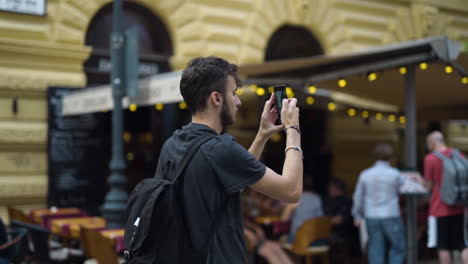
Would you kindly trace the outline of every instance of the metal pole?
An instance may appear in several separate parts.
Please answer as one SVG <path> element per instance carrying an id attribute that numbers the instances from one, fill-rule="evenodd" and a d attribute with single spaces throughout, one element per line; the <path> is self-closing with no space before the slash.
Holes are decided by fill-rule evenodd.
<path id="1" fill-rule="evenodd" d="M 405 114 L 406 118 L 405 137 L 405 166 L 410 169 L 417 169 L 417 138 L 416 140 L 417 132 L 416 107 L 416 81 L 415 77 L 416 71 L 415 72 L 416 66 L 412 65 L 408 67 L 408 71 L 405 77 Z M 416 232 L 417 228 L 416 223 L 417 198 L 412 195 L 407 195 L 406 200 L 407 245 L 407 264 L 417 264 L 417 247 Z"/>
<path id="2" fill-rule="evenodd" d="M 125 94 L 123 84 L 125 83 L 124 68 L 124 45 L 125 40 L 121 25 L 122 11 L 122 0 L 114 0 L 113 7 L 113 30 L 110 41 L 111 51 L 112 72 L 111 79 L 114 107 L 112 115 L 112 158 L 110 164 L 111 175 L 108 179 L 110 190 L 105 198 L 105 202 L 101 209 L 103 215 L 106 219 L 108 228 L 116 228 L 123 227 L 125 223 L 125 214 L 128 195 L 126 191 L 127 178 L 124 174 L 126 168 L 126 164 L 124 158 L 123 140 L 122 136 L 123 132 L 123 118 L 122 99 Z"/>

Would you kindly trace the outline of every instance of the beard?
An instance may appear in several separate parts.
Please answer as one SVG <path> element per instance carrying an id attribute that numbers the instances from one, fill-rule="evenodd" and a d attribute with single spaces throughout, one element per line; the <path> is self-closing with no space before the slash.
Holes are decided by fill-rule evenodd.
<path id="1" fill-rule="evenodd" d="M 221 123 L 223 127 L 223 130 L 228 126 L 233 124 L 234 123 L 234 119 L 232 115 L 231 114 L 229 107 L 226 103 L 223 103 L 222 109 L 220 115 Z"/>

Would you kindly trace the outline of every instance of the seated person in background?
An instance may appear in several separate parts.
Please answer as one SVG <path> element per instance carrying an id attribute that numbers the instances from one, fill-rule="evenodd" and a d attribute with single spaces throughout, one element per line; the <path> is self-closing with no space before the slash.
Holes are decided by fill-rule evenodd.
<path id="1" fill-rule="evenodd" d="M 244 223 L 245 225 L 244 230 L 244 234 L 248 243 L 253 249 L 254 253 L 259 255 L 265 259 L 268 263 L 273 264 L 293 264 L 292 260 L 288 256 L 281 247 L 281 246 L 277 241 L 267 240 L 263 231 L 259 226 L 252 222 L 244 218 Z"/>
<path id="2" fill-rule="evenodd" d="M 304 174 L 303 182 L 304 190 L 301 196 L 299 203 L 293 204 L 287 204 L 285 208 L 281 217 L 283 221 L 291 220 L 291 228 L 290 233 L 288 238 L 288 242 L 293 243 L 297 229 L 299 229 L 302 224 L 308 220 L 319 217 L 324 215 L 323 210 L 322 201 L 319 195 L 314 192 L 312 184 L 312 179 L 311 175 Z"/>
<path id="3" fill-rule="evenodd" d="M 331 242 L 332 250 L 337 251 L 344 251 L 345 256 L 353 252 L 360 252 L 358 245 L 359 245 L 359 240 L 358 231 L 353 224 L 353 218 L 351 214 L 352 206 L 352 199 L 345 195 L 346 185 L 342 180 L 336 178 L 332 178 L 328 185 L 328 196 L 325 202 L 324 210 L 326 215 L 330 217 L 332 226 L 331 235 Z"/>

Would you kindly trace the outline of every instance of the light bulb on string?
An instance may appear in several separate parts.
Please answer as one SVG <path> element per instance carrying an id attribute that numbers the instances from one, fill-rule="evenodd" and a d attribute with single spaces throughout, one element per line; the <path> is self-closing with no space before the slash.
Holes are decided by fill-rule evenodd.
<path id="1" fill-rule="evenodd" d="M 346 87 L 347 83 L 348 82 L 344 79 L 342 78 L 338 80 L 338 86 L 342 88 Z"/>
<path id="2" fill-rule="evenodd" d="M 401 124 L 405 124 L 406 122 L 406 117 L 405 116 L 401 116 L 399 117 L 399 121 Z"/>
<path id="3" fill-rule="evenodd" d="M 361 114 L 362 118 L 366 118 L 365 119 L 369 118 L 369 112 L 367 111 L 363 111 Z"/>
<path id="4" fill-rule="evenodd" d="M 446 66 L 445 68 L 445 72 L 448 74 L 452 73 L 453 72 L 453 68 L 450 66 Z"/>
<path id="5" fill-rule="evenodd" d="M 268 88 L 268 92 L 271 94 L 274 93 L 274 87 L 273 86 L 269 86 Z"/>
<path id="6" fill-rule="evenodd" d="M 405 75 L 407 72 L 407 68 L 405 67 L 401 67 L 399 68 L 399 72 L 401 75 Z"/>
<path id="7" fill-rule="evenodd" d="M 308 91 L 310 94 L 314 94 L 318 91 L 317 90 L 316 86 L 312 85 L 310 86 L 309 86 Z"/>
<path id="8" fill-rule="evenodd" d="M 395 115 L 392 114 L 388 116 L 388 120 L 391 122 L 395 122 L 396 118 Z"/>
<path id="9" fill-rule="evenodd" d="M 356 110 L 352 108 L 351 107 L 348 111 L 348 115 L 351 117 L 354 117 L 356 114 Z"/>
<path id="10" fill-rule="evenodd" d="M 239 88 L 236 90 L 236 94 L 239 96 L 241 96 L 242 95 L 244 91 L 243 88 Z"/>
<path id="11" fill-rule="evenodd" d="M 277 143 L 281 141 L 282 137 L 280 133 L 276 133 L 271 137 L 271 141 Z"/>
<path id="12" fill-rule="evenodd" d="M 256 90 L 256 94 L 259 96 L 261 96 L 265 95 L 266 92 L 264 88 L 260 87 Z"/>
<path id="13" fill-rule="evenodd" d="M 179 108 L 183 110 L 187 108 L 187 104 L 183 101 L 179 103 Z"/>
<path id="14" fill-rule="evenodd" d="M 461 78 L 462 85 L 463 84 L 468 84 L 468 77 L 465 76 Z"/>
<path id="15" fill-rule="evenodd" d="M 383 116 L 382 113 L 377 113 L 376 116 L 377 121 L 378 120 L 382 120 Z"/>
<path id="16" fill-rule="evenodd" d="M 422 70 L 426 70 L 428 68 L 428 64 L 425 62 L 424 62 L 420 64 L 420 69 Z"/>
<path id="17" fill-rule="evenodd" d="M 336 110 L 336 106 L 335 103 L 331 102 L 328 104 L 328 108 L 331 112 L 332 111 Z"/>
<path id="18" fill-rule="evenodd" d="M 372 82 L 376 80 L 377 78 L 377 74 L 378 73 L 372 72 L 368 74 L 367 77 L 370 82 Z"/>
<path id="19" fill-rule="evenodd" d="M 294 97 L 294 93 L 291 87 L 286 87 L 286 94 L 288 98 L 292 98 Z"/>
<path id="20" fill-rule="evenodd" d="M 309 95 L 306 99 L 306 103 L 310 105 L 313 104 L 314 104 L 315 100 L 314 97 L 310 96 Z"/>
<path id="21" fill-rule="evenodd" d="M 130 104 L 129 109 L 131 112 L 135 112 L 137 109 L 137 105 L 135 104 Z"/>
<path id="22" fill-rule="evenodd" d="M 155 109 L 159 111 L 162 111 L 164 108 L 164 104 L 159 103 L 155 105 Z"/>

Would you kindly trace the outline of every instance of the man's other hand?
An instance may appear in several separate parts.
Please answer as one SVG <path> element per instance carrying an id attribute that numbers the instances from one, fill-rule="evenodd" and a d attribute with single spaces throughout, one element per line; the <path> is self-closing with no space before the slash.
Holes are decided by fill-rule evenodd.
<path id="1" fill-rule="evenodd" d="M 277 120 L 279 116 L 277 111 L 275 107 L 273 107 L 275 98 L 274 99 L 274 94 L 272 94 L 269 100 L 265 103 L 263 111 L 261 116 L 260 129 L 259 133 L 264 137 L 268 139 L 274 134 L 284 129 L 284 125 L 283 124 L 279 125 L 275 125 L 275 121 Z"/>

